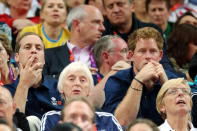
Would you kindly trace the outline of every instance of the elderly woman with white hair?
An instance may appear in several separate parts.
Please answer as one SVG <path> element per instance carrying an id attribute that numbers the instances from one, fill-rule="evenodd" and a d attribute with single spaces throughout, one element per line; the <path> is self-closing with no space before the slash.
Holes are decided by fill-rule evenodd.
<path id="1" fill-rule="evenodd" d="M 90 91 L 94 86 L 92 75 L 89 69 L 86 65 L 81 62 L 74 62 L 70 64 L 65 68 L 64 68 L 59 77 L 58 85 L 58 89 L 61 94 L 63 94 L 65 100 L 70 99 L 74 97 L 79 96 L 87 97 L 90 93 Z"/>
<path id="2" fill-rule="evenodd" d="M 157 109 L 160 114 L 165 121 L 162 125 L 159 126 L 160 131 L 197 131 L 197 129 L 195 129 L 190 121 L 191 119 L 190 113 L 192 105 L 191 92 L 189 85 L 186 83 L 188 82 L 183 79 L 185 78 L 178 78 L 176 79 L 172 79 L 168 81 L 165 83 L 164 84 L 160 90 L 157 96 L 156 103 Z"/>
<path id="3" fill-rule="evenodd" d="M 76 97 L 88 97 L 91 91 L 94 87 L 94 85 L 92 75 L 88 67 L 84 63 L 77 61 L 78 62 L 73 62 L 66 66 L 60 74 L 58 84 L 58 89 L 59 91 L 63 96 L 66 102 L 66 103 L 71 99 L 75 98 Z M 95 112 L 96 114 L 96 118 L 95 122 L 96 126 L 94 128 L 98 130 L 113 131 L 122 131 L 122 128 L 116 119 L 112 114 L 104 112 Z M 40 130 L 38 131 L 49 131 L 57 124 L 60 119 L 60 115 L 61 115 L 60 111 L 49 111 L 43 115 L 41 122 Z M 83 130 L 87 131 L 87 129 Z"/>

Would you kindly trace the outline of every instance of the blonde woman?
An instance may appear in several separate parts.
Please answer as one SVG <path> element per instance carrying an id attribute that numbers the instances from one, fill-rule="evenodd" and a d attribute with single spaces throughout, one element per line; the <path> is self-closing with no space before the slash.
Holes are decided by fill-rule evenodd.
<path id="1" fill-rule="evenodd" d="M 42 0 L 42 5 L 40 15 L 42 22 L 39 24 L 32 26 L 25 27 L 22 31 L 20 35 L 22 35 L 26 32 L 33 32 L 41 36 L 44 42 L 45 46 L 45 48 L 51 48 L 63 45 L 65 44 L 69 37 L 69 32 L 64 26 L 66 18 L 67 13 L 66 8 L 66 4 L 65 0 Z"/>
<path id="2" fill-rule="evenodd" d="M 169 130 L 178 131 L 197 131 L 197 129 L 195 129 L 190 121 L 191 119 L 190 113 L 192 105 L 191 92 L 190 88 L 186 81 L 185 82 L 184 78 L 178 78 L 176 79 L 172 79 L 170 80 L 165 83 L 164 84 L 160 90 L 157 96 L 156 103 L 157 109 L 160 114 L 165 121 L 162 125 L 159 126 L 160 131 L 171 131 Z"/>

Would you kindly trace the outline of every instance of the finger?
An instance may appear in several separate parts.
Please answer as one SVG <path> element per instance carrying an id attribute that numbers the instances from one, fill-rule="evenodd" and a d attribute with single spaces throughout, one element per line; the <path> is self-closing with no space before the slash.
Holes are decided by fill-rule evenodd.
<path id="1" fill-rule="evenodd" d="M 151 63 L 155 66 L 161 65 L 160 64 L 160 63 L 156 61 L 152 60 L 151 59 Z"/>
<path id="2" fill-rule="evenodd" d="M 32 67 L 33 70 L 43 69 L 44 64 L 43 66 L 43 64 L 39 62 L 40 63 L 35 63 Z"/>
<path id="3" fill-rule="evenodd" d="M 91 71 L 93 71 L 97 72 L 99 70 L 97 68 L 89 67 L 90 72 Z"/>
<path id="4" fill-rule="evenodd" d="M 26 66 L 25 64 L 25 68 L 29 68 L 32 67 L 34 58 L 35 57 L 31 56 L 30 57 L 27 61 Z"/>

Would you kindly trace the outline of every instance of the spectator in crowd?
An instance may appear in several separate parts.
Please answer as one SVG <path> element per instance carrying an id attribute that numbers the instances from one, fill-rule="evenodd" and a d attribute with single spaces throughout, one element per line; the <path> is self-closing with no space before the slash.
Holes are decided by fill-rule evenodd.
<path id="1" fill-rule="evenodd" d="M 176 26 L 170 35 L 167 41 L 168 49 L 167 47 L 167 52 L 169 59 L 173 66 L 176 71 L 182 73 L 185 78 L 185 75 L 189 78 L 188 74 L 189 64 L 192 57 L 195 53 L 197 50 L 197 28 L 189 24 L 181 24 L 177 26 Z"/>
<path id="2" fill-rule="evenodd" d="M 28 15 L 28 11 L 29 11 L 31 6 L 32 0 L 25 0 L 27 1 L 21 0 L 7 0 L 7 2 L 9 6 L 10 11 L 10 15 L 4 14 L 0 15 L 0 21 L 5 22 L 11 27 L 13 28 L 11 29 L 16 29 L 16 33 L 17 32 L 21 30 L 26 26 L 34 25 L 34 24 L 39 22 L 39 17 L 32 17 L 28 18 L 27 13 Z"/>
<path id="3" fill-rule="evenodd" d="M 121 60 L 122 60 L 130 64 L 131 61 L 129 59 L 128 52 L 129 52 L 127 43 L 120 37 L 118 36 L 106 35 L 101 38 L 94 44 L 93 48 L 93 52 L 96 64 L 99 69 L 100 73 L 104 76 L 110 72 L 111 71 L 111 67 L 117 62 Z"/>
<path id="4" fill-rule="evenodd" d="M 27 116 L 32 115 L 34 115 L 40 118 L 46 112 L 50 110 L 59 110 L 62 108 L 62 104 L 60 95 L 58 91 L 57 90 L 57 81 L 52 79 L 50 79 L 42 75 L 43 66 L 45 62 L 44 59 L 44 45 L 41 37 L 34 33 L 30 32 L 29 32 L 24 34 L 24 35 L 20 37 L 17 43 L 15 52 L 15 59 L 19 66 L 20 75 L 20 79 L 19 76 L 16 81 L 12 84 L 5 85 L 10 91 L 14 97 L 14 101 L 16 102 L 17 106 L 21 112 L 25 113 Z"/>
<path id="5" fill-rule="evenodd" d="M 7 38 L 8 38 L 11 43 L 12 40 L 12 31 L 10 27 L 4 22 L 0 22 L 0 33 L 5 34 Z"/>
<path id="6" fill-rule="evenodd" d="M 155 24 L 161 28 L 163 33 L 164 33 L 164 38 L 168 39 L 168 36 L 172 30 L 173 25 L 171 24 L 173 23 L 168 22 L 168 20 L 170 13 L 170 0 L 146 0 L 146 9 L 150 22 L 154 23 Z"/>
<path id="7" fill-rule="evenodd" d="M 103 34 L 104 35 L 110 35 L 108 34 L 114 35 L 118 35 L 123 38 L 127 43 L 128 41 L 128 36 L 134 31 L 140 28 L 147 27 L 152 27 L 156 29 L 160 32 L 162 33 L 161 29 L 157 26 L 153 24 L 149 23 L 144 23 L 135 18 L 135 17 L 132 12 L 133 12 L 133 5 L 132 1 L 134 0 L 103 0 L 103 1 L 107 16 L 107 20 L 106 18 L 104 24 L 106 30 L 105 31 Z M 171 65 L 170 66 L 169 61 L 165 53 L 166 46 L 164 42 L 163 50 L 164 48 L 164 53 L 161 62 L 162 66 L 163 64 L 164 69 L 167 69 L 173 72 L 175 72 Z"/>
<path id="8" fill-rule="evenodd" d="M 169 17 L 169 21 L 174 23 L 175 22 L 176 22 L 179 17 L 180 17 L 185 13 L 189 11 L 190 12 L 195 16 L 197 17 L 197 13 L 196 4 L 197 6 L 196 0 L 170 0 L 171 4 L 171 12 Z"/>
<path id="9" fill-rule="evenodd" d="M 22 35 L 26 32 L 33 32 L 41 36 L 43 39 L 45 46 L 45 48 L 51 48 L 64 45 L 68 39 L 69 37 L 69 31 L 62 25 L 65 23 L 67 11 L 66 10 L 66 4 L 65 0 L 43 0 L 41 9 L 40 16 L 42 20 L 42 23 L 32 26 L 28 26 L 24 28 L 20 34 L 21 35 Z"/>
<path id="10" fill-rule="evenodd" d="M 82 131 L 82 129 L 76 125 L 72 123 L 68 122 L 64 123 L 59 123 L 54 127 L 53 127 L 51 131 Z"/>
<path id="11" fill-rule="evenodd" d="M 96 107 L 102 107 L 103 104 L 105 100 L 104 93 L 104 88 L 106 81 L 109 77 L 110 76 L 114 74 L 119 70 L 124 70 L 122 69 L 130 68 L 130 61 L 128 48 L 127 44 L 121 37 L 117 36 L 110 35 L 106 35 L 101 38 L 95 43 L 93 47 L 93 51 L 95 62 L 97 66 L 96 66 L 99 70 L 98 74 L 96 75 L 97 79 L 101 79 L 97 81 L 100 81 L 91 92 L 89 98 Z"/>
<path id="12" fill-rule="evenodd" d="M 13 117 L 14 114 L 16 110 L 16 104 L 13 102 L 12 97 L 9 91 L 3 87 L 1 85 L 0 88 L 0 104 L 1 118 L 2 118 L 6 119 L 9 124 L 12 128 L 14 128 Z"/>
<path id="13" fill-rule="evenodd" d="M 12 56 L 12 49 L 11 44 L 7 37 L 4 34 L 0 33 L 0 85 L 15 83 L 14 82 L 17 76 L 17 73 L 15 73 L 15 67 L 11 64 L 9 62 Z"/>
<path id="14" fill-rule="evenodd" d="M 131 122 L 127 128 L 127 131 L 159 131 L 159 129 L 158 129 L 156 124 L 150 120 L 149 119 L 145 119 L 139 118 Z"/>
<path id="15" fill-rule="evenodd" d="M 90 71 L 86 65 L 80 62 L 73 62 L 64 68 L 60 75 L 58 83 L 58 89 L 64 98 L 66 102 L 72 98 L 80 96 L 84 97 L 88 97 L 88 95 L 92 92 L 90 91 L 94 88 L 92 75 Z M 96 124 L 97 130 L 114 131 L 122 131 L 122 129 L 115 117 L 112 114 L 104 112 L 100 112 L 96 111 L 96 118 L 95 122 Z M 50 131 L 51 128 L 57 124 L 60 119 L 60 111 L 50 111 L 45 114 L 44 114 L 42 118 L 41 123 L 40 131 Z"/>
<path id="16" fill-rule="evenodd" d="M 180 24 L 181 24 L 185 23 L 190 24 L 196 27 L 197 27 L 197 19 L 192 13 L 188 11 L 189 12 L 184 13 L 183 15 L 179 17 L 174 25 L 174 28 Z"/>
<path id="17" fill-rule="evenodd" d="M 197 107 L 197 51 L 193 56 L 190 63 L 189 69 L 189 73 L 190 77 L 193 81 L 194 82 L 188 82 L 190 86 L 192 93 L 192 100 L 193 102 L 192 111 L 191 115 L 192 113 L 192 122 L 195 128 L 197 128 L 197 109 L 196 111 Z"/>
<path id="18" fill-rule="evenodd" d="M 132 58 L 131 59 L 133 63 L 131 68 L 119 72 L 109 78 L 106 83 L 104 88 L 106 99 L 104 104 L 102 108 L 104 111 L 114 113 L 116 118 L 117 118 L 121 125 L 128 125 L 130 121 L 134 120 L 137 117 L 147 118 L 150 119 L 158 125 L 162 123 L 163 121 L 156 109 L 155 102 L 157 94 L 162 84 L 169 79 L 176 77 L 174 74 L 164 69 L 159 62 L 161 60 L 163 53 L 162 49 L 163 47 L 163 40 L 162 36 L 158 31 L 153 28 L 149 27 L 145 27 L 137 30 L 129 36 L 128 46 L 131 51 Z M 148 114 L 147 111 L 151 111 Z"/>
<path id="19" fill-rule="evenodd" d="M 70 38 L 64 46 L 53 48 L 46 50 L 45 55 L 45 61 L 46 61 L 44 69 L 44 74 L 57 78 L 65 66 L 74 61 L 80 61 L 84 63 L 88 66 L 91 67 L 95 64 L 93 59 L 93 55 L 91 50 L 94 43 L 101 37 L 104 30 L 105 29 L 102 23 L 103 23 L 103 17 L 99 10 L 96 7 L 88 5 L 81 5 L 74 8 L 69 12 L 66 23 L 68 28 L 70 31 Z"/>
<path id="20" fill-rule="evenodd" d="M 152 24 L 144 23 L 135 18 L 135 17 L 132 13 L 134 10 L 133 6 L 134 6 L 132 2 L 134 1 L 132 0 L 103 0 L 103 5 L 106 11 L 107 17 L 107 18 L 104 23 L 106 29 L 103 35 L 110 35 L 108 34 L 114 35 L 118 35 L 122 37 L 127 43 L 128 39 L 128 36 L 134 31 L 140 28 L 148 26 L 153 27 L 161 31 L 158 27 Z"/>
<path id="21" fill-rule="evenodd" d="M 160 114 L 165 121 L 162 125 L 159 126 L 160 131 L 173 130 L 177 130 L 175 131 L 182 130 L 193 131 L 197 130 L 197 129 L 195 129 L 190 121 L 191 119 L 190 113 L 192 106 L 191 91 L 189 86 L 185 80 L 183 79 L 185 78 L 179 78 L 175 79 L 172 79 L 168 81 L 164 84 L 159 92 L 157 97 L 156 102 L 157 109 Z"/>
<path id="22" fill-rule="evenodd" d="M 36 16 L 37 11 L 40 9 L 40 5 L 38 0 L 32 0 L 31 7 L 28 12 L 27 15 L 27 17 L 32 17 Z M 6 14 L 10 15 L 10 8 L 9 10 L 8 0 L 0 0 L 0 14 Z"/>
<path id="23" fill-rule="evenodd" d="M 138 19 L 143 22 L 149 22 L 148 16 L 146 10 L 145 4 L 146 0 L 133 0 L 134 6 L 134 13 L 137 19 Z"/>
<path id="24" fill-rule="evenodd" d="M 16 131 L 20 131 L 18 127 L 18 124 L 17 126 L 15 122 L 14 124 L 14 120 L 21 120 L 16 122 L 19 122 L 17 123 L 23 124 L 21 129 L 25 130 L 26 131 L 30 131 L 27 119 L 25 117 L 21 117 L 22 115 L 20 116 L 15 114 L 19 114 L 18 111 L 16 113 L 16 104 L 13 100 L 11 94 L 8 89 L 4 88 L 5 87 L 0 86 L 0 111 L 1 113 L 0 118 L 5 120 L 9 123 L 8 124 L 12 129 L 12 130 Z M 20 117 L 17 117 L 18 116 Z"/>
<path id="25" fill-rule="evenodd" d="M 93 5 L 94 6 L 98 8 L 101 12 L 104 17 L 106 17 L 106 13 L 104 8 L 102 0 L 85 0 L 85 4 Z"/>
<path id="26" fill-rule="evenodd" d="M 67 8 L 68 13 L 72 8 L 73 8 L 77 6 L 85 4 L 85 0 L 66 0 Z"/>
<path id="27" fill-rule="evenodd" d="M 94 131 L 95 125 L 95 110 L 92 104 L 86 99 L 82 97 L 80 99 L 80 97 L 78 98 L 73 98 L 67 101 L 67 102 L 62 110 L 61 115 L 62 122 L 72 122 L 83 129 L 83 131 Z M 111 130 L 113 130 L 112 128 Z M 74 116 L 76 117 L 73 117 Z"/>
<path id="28" fill-rule="evenodd" d="M 191 79 L 195 82 L 195 78 L 197 81 L 197 76 L 196 78 L 197 72 L 197 51 L 192 57 L 191 62 L 190 60 L 189 71 L 189 75 Z"/>
<path id="29" fill-rule="evenodd" d="M 40 17 L 29 17 L 27 16 L 28 12 L 29 11 L 31 6 L 32 0 L 7 0 L 8 5 L 10 10 L 10 15 L 5 14 L 1 14 L 0 17 L 0 22 L 4 22 L 12 28 L 12 48 L 15 49 L 16 41 L 18 34 L 24 27 L 29 26 L 36 24 L 40 22 Z"/>
<path id="30" fill-rule="evenodd" d="M 7 121 L 6 119 L 2 118 L 0 120 L 0 130 L 3 131 L 13 131 L 11 127 Z"/>

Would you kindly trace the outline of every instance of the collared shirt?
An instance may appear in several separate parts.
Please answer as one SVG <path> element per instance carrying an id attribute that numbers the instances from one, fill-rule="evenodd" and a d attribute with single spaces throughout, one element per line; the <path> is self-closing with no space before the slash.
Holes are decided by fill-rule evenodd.
<path id="1" fill-rule="evenodd" d="M 80 61 L 85 64 L 89 67 L 91 66 L 90 53 L 90 51 L 91 47 L 89 46 L 87 46 L 81 49 L 80 47 L 74 45 L 69 42 L 67 42 L 67 45 L 69 49 L 72 53 L 74 56 L 74 61 Z"/>
<path id="2" fill-rule="evenodd" d="M 110 113 L 104 112 L 95 112 L 96 118 L 95 123 L 98 131 L 123 131 L 123 130 L 116 118 Z M 57 124 L 60 119 L 61 112 L 59 111 L 50 111 L 46 113 L 45 113 L 42 118 L 41 121 L 40 131 L 49 131 Z"/>
<path id="3" fill-rule="evenodd" d="M 102 111 L 113 113 L 125 96 L 130 85 L 132 81 L 135 76 L 135 74 L 133 70 L 133 67 L 131 67 L 131 68 L 117 72 L 116 74 L 108 78 L 107 82 L 106 82 L 104 90 L 105 92 L 105 97 L 106 99 L 104 104 L 102 108 L 104 110 Z M 157 111 L 156 106 L 156 98 L 159 91 L 161 87 L 161 85 L 160 83 L 156 83 L 150 91 L 146 90 L 146 87 L 143 87 L 143 90 L 141 98 L 140 105 L 137 117 L 140 117 L 150 119 L 158 125 L 162 124 L 163 122 L 163 120 Z M 166 74 L 168 77 L 168 79 L 175 78 L 177 78 L 177 76 L 170 72 L 166 70 L 165 69 Z"/>
<path id="4" fill-rule="evenodd" d="M 176 131 L 172 129 L 167 120 L 167 118 L 164 123 L 158 127 L 160 130 L 161 131 Z M 191 122 L 189 122 L 189 124 L 190 130 L 188 131 L 197 131 L 197 128 L 194 128 Z"/>
<path id="5" fill-rule="evenodd" d="M 26 105 L 25 113 L 27 116 L 34 115 L 40 118 L 41 120 L 42 115 L 47 112 L 51 110 L 60 110 L 63 108 L 63 104 L 64 104 L 61 98 L 61 96 L 57 88 L 57 80 L 51 79 L 53 78 L 48 78 L 43 76 L 43 81 L 39 87 L 37 88 L 29 88 Z M 14 96 L 17 86 L 19 82 L 19 76 L 15 82 L 16 83 L 4 85 L 11 93 L 13 97 Z"/>

